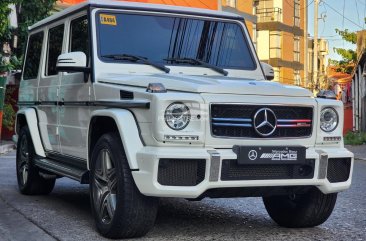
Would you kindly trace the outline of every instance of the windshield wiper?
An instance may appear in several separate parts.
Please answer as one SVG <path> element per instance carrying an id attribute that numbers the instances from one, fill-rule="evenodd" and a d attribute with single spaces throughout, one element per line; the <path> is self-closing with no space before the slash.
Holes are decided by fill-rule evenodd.
<path id="1" fill-rule="evenodd" d="M 174 63 L 185 63 L 193 65 L 199 65 L 204 67 L 209 68 L 225 76 L 229 75 L 227 74 L 229 73 L 225 70 L 224 69 L 212 64 L 210 64 L 201 60 L 192 58 L 168 58 L 163 60 Z"/>
<path id="2" fill-rule="evenodd" d="M 165 73 L 169 73 L 170 71 L 170 69 L 165 66 L 161 64 L 156 63 L 148 60 L 147 58 L 135 55 L 127 54 L 111 54 L 109 55 L 102 55 L 101 57 L 114 59 L 115 60 L 122 60 L 134 62 L 140 62 L 147 65 L 150 65 L 156 68 L 165 72 Z"/>

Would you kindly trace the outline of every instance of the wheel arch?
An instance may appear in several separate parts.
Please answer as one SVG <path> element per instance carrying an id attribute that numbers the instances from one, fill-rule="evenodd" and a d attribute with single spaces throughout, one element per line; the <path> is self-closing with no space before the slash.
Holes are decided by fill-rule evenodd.
<path id="1" fill-rule="evenodd" d="M 34 108 L 26 108 L 18 111 L 16 116 L 15 129 L 17 135 L 22 127 L 26 125 L 28 126 L 34 147 L 35 153 L 40 156 L 45 157 L 46 157 L 42 143 L 39 131 L 38 124 L 38 119 L 36 111 Z"/>
<path id="2" fill-rule="evenodd" d="M 104 109 L 92 112 L 88 130 L 88 170 L 90 167 L 90 163 L 91 155 L 93 148 L 100 137 L 104 134 L 108 132 L 115 131 L 119 134 L 127 159 L 130 169 L 137 170 L 138 166 L 137 162 L 136 155 L 139 149 L 143 148 L 143 143 L 140 138 L 139 131 L 136 121 L 133 115 L 129 110 L 121 109 Z"/>

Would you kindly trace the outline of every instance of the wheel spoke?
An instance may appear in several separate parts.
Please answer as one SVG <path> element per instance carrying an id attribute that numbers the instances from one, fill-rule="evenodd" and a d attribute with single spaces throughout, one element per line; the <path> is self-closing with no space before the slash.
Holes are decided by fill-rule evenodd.
<path id="1" fill-rule="evenodd" d="M 26 137 L 24 136 L 21 141 L 21 146 L 20 150 L 21 158 L 22 161 L 28 161 L 28 155 L 29 157 L 28 149 L 28 145 Z"/>
<path id="2" fill-rule="evenodd" d="M 107 150 L 105 150 L 103 151 L 102 162 L 103 174 L 107 176 L 108 174 L 108 170 L 112 168 L 112 163 L 110 157 L 110 156 Z"/>
<path id="3" fill-rule="evenodd" d="M 95 178 L 98 182 L 105 183 L 109 182 L 108 181 L 107 177 L 102 173 L 102 170 L 96 170 L 94 174 Z"/>
<path id="4" fill-rule="evenodd" d="M 116 207 L 116 194 L 109 194 L 106 198 L 106 207 L 108 214 L 111 220 L 113 218 Z"/>
<path id="5" fill-rule="evenodd" d="M 115 193 L 117 189 L 117 180 L 115 176 L 113 178 L 109 179 L 109 188 L 112 193 Z"/>
<path id="6" fill-rule="evenodd" d="M 109 223 L 113 217 L 116 207 L 116 188 L 117 190 L 116 170 L 108 150 L 103 148 L 99 153 L 95 166 L 93 182 L 94 187 L 93 194 L 95 201 L 95 207 L 98 211 L 103 223 Z"/>
<path id="7" fill-rule="evenodd" d="M 28 175 L 28 167 L 24 162 L 23 165 L 22 164 L 19 170 L 20 176 L 21 174 L 23 184 L 26 184 L 27 183 Z"/>

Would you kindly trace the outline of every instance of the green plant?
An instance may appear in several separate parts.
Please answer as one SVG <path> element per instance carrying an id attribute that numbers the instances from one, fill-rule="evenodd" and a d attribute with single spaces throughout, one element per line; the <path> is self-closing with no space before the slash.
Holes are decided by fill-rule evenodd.
<path id="1" fill-rule="evenodd" d="M 15 114 L 16 114 L 12 106 L 12 105 L 7 103 L 7 104 L 4 105 L 3 114 L 3 124 L 2 122 L 3 127 L 10 131 L 13 131 L 14 127 L 15 119 Z"/>
<path id="2" fill-rule="evenodd" d="M 364 132 L 349 132 L 345 134 L 344 139 L 344 143 L 347 145 L 361 145 L 365 143 L 366 143 L 366 133 Z"/>
<path id="3" fill-rule="evenodd" d="M 341 56 L 343 58 L 340 60 L 330 60 L 330 64 L 336 67 L 336 71 L 350 74 L 352 72 L 354 64 L 357 62 L 357 55 L 356 51 L 351 49 L 338 48 L 334 47 L 336 48 L 333 48 L 334 52 Z M 357 40 L 357 36 L 356 32 L 351 32 L 347 29 L 343 30 L 337 29 L 335 29 L 336 33 L 344 40 L 349 43 L 356 44 Z"/>

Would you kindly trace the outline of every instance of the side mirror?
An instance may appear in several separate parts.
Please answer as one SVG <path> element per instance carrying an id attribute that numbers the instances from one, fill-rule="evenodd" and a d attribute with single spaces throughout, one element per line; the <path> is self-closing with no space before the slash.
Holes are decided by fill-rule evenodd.
<path id="1" fill-rule="evenodd" d="M 265 76 L 267 80 L 273 80 L 274 78 L 274 71 L 272 66 L 266 63 L 262 62 L 261 61 L 262 68 L 264 72 Z"/>
<path id="2" fill-rule="evenodd" d="M 84 74 L 84 82 L 87 82 L 89 77 L 90 69 L 87 65 L 87 58 L 84 52 L 71 52 L 59 55 L 57 62 L 56 68 L 58 72 L 83 72 Z"/>
<path id="3" fill-rule="evenodd" d="M 331 90 L 320 90 L 317 95 L 316 97 L 319 98 L 329 99 L 333 99 L 336 100 L 337 98 L 336 94 Z"/>

